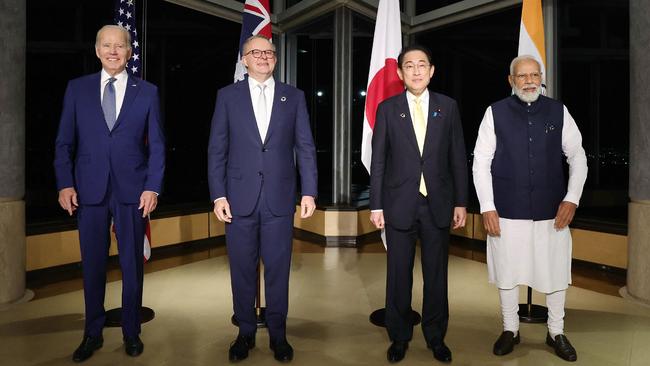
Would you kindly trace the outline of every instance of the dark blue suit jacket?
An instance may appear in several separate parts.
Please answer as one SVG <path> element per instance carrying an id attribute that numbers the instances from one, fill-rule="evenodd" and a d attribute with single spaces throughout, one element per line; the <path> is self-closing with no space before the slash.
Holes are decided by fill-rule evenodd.
<path id="1" fill-rule="evenodd" d="M 414 222 L 417 212 L 420 178 L 423 174 L 428 193 L 427 198 L 430 209 L 438 227 L 442 228 L 450 226 L 454 207 L 466 207 L 468 198 L 468 185 L 467 162 L 464 140 L 460 116 L 456 102 L 449 97 L 430 91 L 426 136 L 422 156 L 420 154 L 405 92 L 385 100 L 378 107 L 372 142 L 370 210 L 383 209 L 386 223 L 400 229 L 409 229 Z"/>
<path id="2" fill-rule="evenodd" d="M 99 204 L 106 194 L 110 175 L 112 192 L 121 203 L 130 204 L 137 204 L 143 191 L 147 190 L 161 193 L 165 162 L 164 138 L 161 126 L 157 88 L 148 82 L 129 76 L 122 106 L 113 130 L 109 131 L 102 112 L 100 93 L 100 72 L 72 80 L 68 83 L 55 148 L 55 158 L 54 165 L 58 190 L 73 186 L 77 191 L 79 204 Z"/>
<path id="3" fill-rule="evenodd" d="M 218 91 L 211 129 L 208 152 L 208 175 L 210 191 L 212 200 L 222 197 L 227 197 L 233 215 L 246 216 L 252 213 L 262 189 L 271 212 L 275 215 L 287 215 L 295 213 L 296 177 L 296 163 L 297 163 L 301 181 L 301 195 L 317 196 L 317 176 L 316 155 L 303 91 L 283 83 L 275 81 L 274 98 L 269 127 L 264 144 L 261 140 L 253 110 L 248 80 L 244 80 L 223 88 Z"/>

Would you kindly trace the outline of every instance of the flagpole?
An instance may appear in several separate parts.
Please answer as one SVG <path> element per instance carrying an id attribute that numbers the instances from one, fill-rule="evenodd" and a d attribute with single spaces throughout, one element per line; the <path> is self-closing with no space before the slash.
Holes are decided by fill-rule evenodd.
<path id="1" fill-rule="evenodd" d="M 142 4 L 141 25 L 142 23 L 141 32 L 142 36 L 141 41 L 142 66 L 141 74 L 143 80 L 146 80 L 147 63 L 148 61 L 146 56 L 147 50 L 146 46 L 147 44 L 147 10 L 148 0 L 142 0 Z"/>

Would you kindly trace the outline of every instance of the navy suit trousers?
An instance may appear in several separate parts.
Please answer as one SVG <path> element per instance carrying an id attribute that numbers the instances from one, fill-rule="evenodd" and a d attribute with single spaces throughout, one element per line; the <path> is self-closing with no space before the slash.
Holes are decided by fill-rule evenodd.
<path id="1" fill-rule="evenodd" d="M 142 217 L 142 211 L 138 209 L 138 204 L 123 204 L 119 202 L 114 194 L 109 180 L 109 187 L 105 197 L 98 205 L 81 205 L 77 213 L 83 272 L 83 278 L 85 305 L 85 334 L 94 337 L 101 335 L 106 318 L 104 306 L 107 262 L 110 243 L 111 217 L 114 221 L 119 253 L 119 260 L 122 273 L 122 329 L 124 337 L 134 337 L 140 334 L 140 310 L 142 302 L 143 278 L 143 253 L 145 226 L 145 221 Z"/>
<path id="2" fill-rule="evenodd" d="M 252 215 L 244 216 L 233 216 L 232 223 L 226 225 L 226 244 L 230 264 L 231 282 L 233 296 L 234 314 L 239 324 L 239 335 L 254 335 L 257 328 L 255 309 L 256 288 L 258 279 L 257 266 L 260 256 L 264 266 L 264 277 L 266 308 L 266 319 L 271 341 L 278 341 L 286 338 L 286 321 L 288 309 L 288 289 L 292 247 L 293 225 L 293 215 L 275 216 L 269 210 L 263 193 L 261 192 Z"/>
<path id="3" fill-rule="evenodd" d="M 386 226 L 387 256 L 386 327 L 391 341 L 411 341 L 413 329 L 410 319 L 413 277 L 413 270 L 416 242 L 419 238 L 421 243 L 421 257 L 423 281 L 422 327 L 425 340 L 429 346 L 435 346 L 443 342 L 447 329 L 449 313 L 448 308 L 448 268 L 449 227 L 439 228 L 436 224 L 425 197 L 418 195 L 418 210 L 414 224 L 407 230 L 396 229 L 388 222 Z"/>

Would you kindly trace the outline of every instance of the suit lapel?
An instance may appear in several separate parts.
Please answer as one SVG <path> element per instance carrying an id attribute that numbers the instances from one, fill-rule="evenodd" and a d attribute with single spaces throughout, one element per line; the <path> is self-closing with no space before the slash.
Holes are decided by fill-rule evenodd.
<path id="1" fill-rule="evenodd" d="M 418 146 L 412 119 L 411 118 L 407 95 L 404 91 L 401 96 L 397 99 L 397 103 L 396 112 L 400 117 L 397 125 L 395 126 L 402 132 L 412 148 L 414 148 L 416 153 L 420 156 L 420 151 Z"/>
<path id="2" fill-rule="evenodd" d="M 257 143 L 261 145 L 261 136 L 258 129 L 256 119 L 254 112 L 248 78 L 248 75 L 244 80 L 240 81 L 235 84 L 238 89 L 239 96 L 238 100 L 245 102 L 241 105 L 249 106 L 242 109 L 243 114 L 244 113 L 242 120 L 245 125 L 251 130 L 252 135 Z"/>
<path id="3" fill-rule="evenodd" d="M 440 129 L 439 129 L 442 119 L 442 112 L 440 109 L 440 103 L 437 97 L 433 92 L 429 91 L 429 105 L 427 117 L 427 124 L 424 147 L 423 150 L 423 157 L 427 156 L 433 152 L 433 146 L 437 144 L 433 143 L 439 138 L 440 132 L 439 134 Z"/>
<path id="4" fill-rule="evenodd" d="M 278 117 L 280 107 L 280 103 L 286 101 L 286 97 L 284 94 L 284 88 L 282 84 L 276 81 L 274 88 L 274 94 L 271 113 L 269 124 L 266 135 L 264 143 L 266 143 L 271 135 L 275 129 L 274 127 L 278 122 L 276 121 Z"/>
<path id="5" fill-rule="evenodd" d="M 94 96 L 91 98 L 92 104 L 91 102 L 90 106 L 97 115 L 96 120 L 102 123 L 108 132 L 107 124 L 104 116 L 103 109 L 101 103 L 101 92 L 102 88 L 101 81 L 101 72 L 98 72 L 89 79 L 90 81 L 87 86 L 88 90 L 86 92 L 88 96 Z"/>
<path id="6" fill-rule="evenodd" d="M 124 97 L 120 111 L 113 129 L 114 130 L 118 127 L 128 114 L 129 109 L 132 105 L 136 97 L 140 90 L 140 80 L 130 75 L 128 75 L 127 83 Z"/>

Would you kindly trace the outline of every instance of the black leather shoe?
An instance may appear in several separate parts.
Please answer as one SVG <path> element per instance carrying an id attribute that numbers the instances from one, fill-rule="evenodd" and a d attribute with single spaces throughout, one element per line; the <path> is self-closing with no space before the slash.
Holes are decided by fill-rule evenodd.
<path id="1" fill-rule="evenodd" d="M 246 359 L 248 356 L 250 348 L 251 350 L 255 345 L 255 340 L 254 336 L 250 336 L 238 335 L 235 341 L 230 345 L 229 352 L 229 360 L 232 362 L 240 361 Z"/>
<path id="2" fill-rule="evenodd" d="M 577 361 L 577 354 L 575 348 L 571 344 L 566 336 L 562 334 L 555 336 L 555 339 L 551 338 L 550 334 L 547 332 L 546 344 L 554 348 L 556 354 L 561 358 L 567 361 L 572 362 Z"/>
<path id="3" fill-rule="evenodd" d="M 277 361 L 284 362 L 290 362 L 293 358 L 294 352 L 292 347 L 285 338 L 279 341 L 270 341 L 270 348 L 274 353 L 274 357 Z"/>
<path id="4" fill-rule="evenodd" d="M 123 337 L 125 353 L 132 357 L 136 357 L 140 355 L 143 351 L 144 347 L 143 343 L 139 337 L 139 336 L 134 337 Z"/>
<path id="5" fill-rule="evenodd" d="M 495 355 L 502 356 L 511 353 L 513 350 L 515 345 L 520 343 L 520 336 L 518 331 L 516 337 L 512 331 L 504 331 L 497 340 L 494 344 L 493 348 L 493 352 Z"/>
<path id="6" fill-rule="evenodd" d="M 103 345 L 103 338 L 101 335 L 97 337 L 85 336 L 79 346 L 74 352 L 72 357 L 73 361 L 78 363 L 84 361 L 92 356 L 95 350 L 100 349 Z"/>
<path id="7" fill-rule="evenodd" d="M 452 354 L 449 348 L 443 343 L 438 344 L 431 347 L 435 359 L 441 362 L 448 363 L 452 362 Z"/>
<path id="8" fill-rule="evenodd" d="M 387 358 L 389 362 L 394 363 L 401 361 L 405 356 L 406 352 L 408 348 L 408 342 L 400 341 L 394 341 L 391 345 L 387 351 Z"/>

